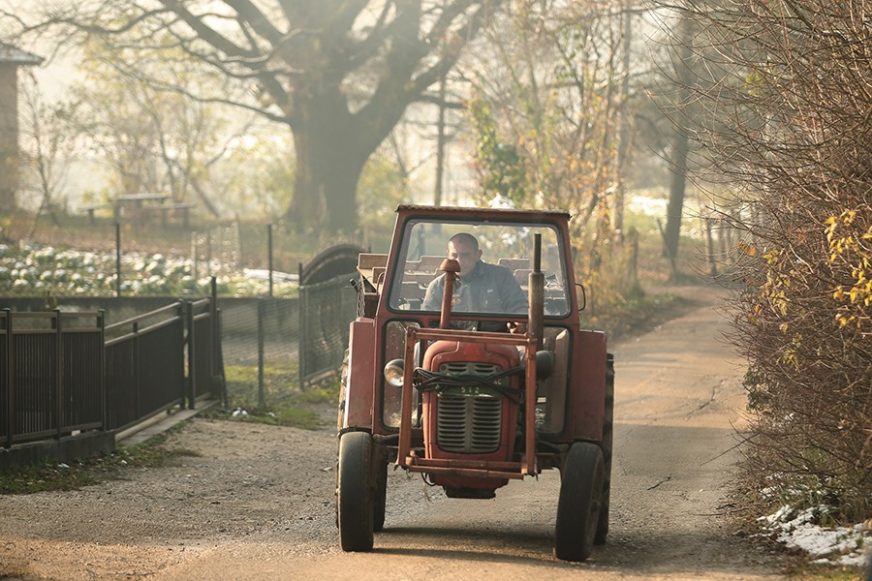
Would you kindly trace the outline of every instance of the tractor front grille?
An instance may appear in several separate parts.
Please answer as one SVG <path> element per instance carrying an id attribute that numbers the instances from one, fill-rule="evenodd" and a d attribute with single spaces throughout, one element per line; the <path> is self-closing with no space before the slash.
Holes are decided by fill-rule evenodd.
<path id="1" fill-rule="evenodd" d="M 496 451 L 500 446 L 503 397 L 488 390 L 471 386 L 467 388 L 454 388 L 442 391 L 438 396 L 437 405 L 437 444 L 441 450 L 454 453 L 482 454 Z M 490 375 L 501 368 L 497 364 L 453 362 L 444 364 L 440 368 L 440 372 L 449 374 L 478 375 Z"/>

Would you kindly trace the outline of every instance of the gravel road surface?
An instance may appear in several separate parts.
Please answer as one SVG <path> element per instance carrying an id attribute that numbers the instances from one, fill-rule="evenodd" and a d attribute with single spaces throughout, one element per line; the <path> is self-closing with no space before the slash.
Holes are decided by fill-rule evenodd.
<path id="1" fill-rule="evenodd" d="M 775 557 L 732 534 L 725 495 L 737 457 L 734 426 L 741 424 L 744 405 L 741 362 L 721 338 L 727 322 L 713 307 L 717 292 L 699 288 L 696 293 L 712 293 L 701 307 L 642 336 L 613 345 L 617 368 L 615 453 L 610 540 L 584 564 L 569 564 L 555 560 L 551 552 L 560 475 L 555 470 L 499 490 L 495 500 L 451 500 L 416 478 L 397 471 L 389 474 L 386 530 L 376 535 L 376 550 L 368 554 L 344 554 L 337 548 L 333 503 L 335 437 L 330 429 L 315 432 L 236 422 L 195 419 L 173 434 L 166 446 L 195 451 L 167 467 L 128 470 L 123 478 L 76 491 L 0 497 L 0 574 L 9 578 L 74 580 L 107 579 L 523 579 L 781 579 Z"/>

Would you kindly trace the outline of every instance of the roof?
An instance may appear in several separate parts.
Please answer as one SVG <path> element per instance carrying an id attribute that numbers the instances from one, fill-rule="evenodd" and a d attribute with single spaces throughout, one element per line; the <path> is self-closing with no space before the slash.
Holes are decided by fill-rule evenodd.
<path id="1" fill-rule="evenodd" d="M 19 49 L 11 45 L 0 43 L 0 63 L 9 63 L 24 66 L 41 64 L 44 60 L 43 58 L 31 53 Z"/>
<path id="2" fill-rule="evenodd" d="M 457 215 L 462 214 L 469 215 L 473 214 L 478 215 L 486 215 L 496 217 L 521 218 L 546 217 L 570 217 L 569 212 L 564 210 L 526 210 L 494 208 L 464 207 L 440 206 L 410 205 L 401 205 L 397 207 L 397 212 L 424 212 L 438 214 Z"/>

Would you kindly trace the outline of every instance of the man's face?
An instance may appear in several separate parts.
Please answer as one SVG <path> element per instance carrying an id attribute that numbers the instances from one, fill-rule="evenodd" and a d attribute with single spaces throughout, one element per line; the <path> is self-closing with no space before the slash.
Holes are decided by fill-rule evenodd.
<path id="1" fill-rule="evenodd" d="M 460 263 L 461 275 L 470 273 L 479 260 L 482 254 L 480 249 L 475 249 L 473 245 L 461 240 L 448 242 L 448 258 L 455 259 Z"/>

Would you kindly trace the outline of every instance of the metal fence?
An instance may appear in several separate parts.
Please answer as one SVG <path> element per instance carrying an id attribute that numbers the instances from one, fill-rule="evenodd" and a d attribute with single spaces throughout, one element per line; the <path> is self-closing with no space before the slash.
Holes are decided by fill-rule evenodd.
<path id="1" fill-rule="evenodd" d="M 214 296 L 214 278 L 213 280 L 213 298 L 208 298 L 188 303 L 188 320 L 187 324 L 188 336 L 188 389 L 189 405 L 192 409 L 196 400 L 206 397 L 227 398 L 223 392 L 223 359 L 221 355 L 220 330 L 220 316 Z"/>
<path id="2" fill-rule="evenodd" d="M 349 324 L 356 317 L 358 297 L 350 282 L 354 274 L 344 274 L 322 282 L 300 286 L 300 334 L 305 340 L 300 342 L 299 369 L 300 386 L 304 386 L 338 377 L 348 340 Z"/>
<path id="3" fill-rule="evenodd" d="M 6 448 L 16 443 L 69 435 L 75 432 L 100 428 L 105 425 L 105 397 L 103 369 L 103 318 L 101 313 L 62 313 L 58 311 L 43 313 L 17 313 L 5 308 L 0 315 L 0 401 L 3 405 L 0 427 Z"/>
<path id="4" fill-rule="evenodd" d="M 207 396 L 225 399 L 220 334 L 220 313 L 216 306 L 213 283 L 213 297 L 193 302 L 179 302 L 106 327 L 103 312 L 79 312 L 13 313 L 9 308 L 0 312 L 0 429 L 6 448 L 17 443 L 60 437 L 94 429 L 120 430 L 156 413 L 177 405 L 193 407 L 197 399 Z"/>
<path id="5" fill-rule="evenodd" d="M 184 303 L 178 302 L 165 307 L 106 327 L 106 334 L 117 335 L 106 342 L 107 413 L 107 429 L 122 429 L 152 414 L 176 405 L 183 405 L 186 392 Z"/>

